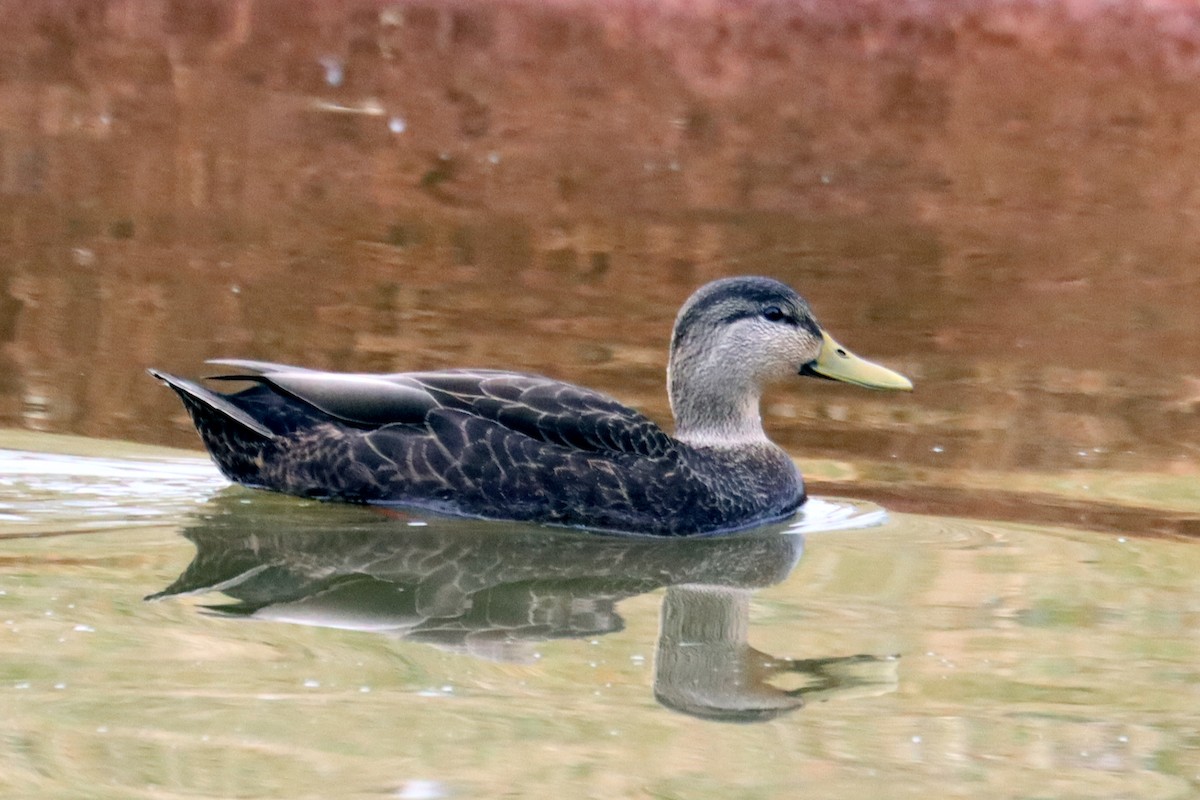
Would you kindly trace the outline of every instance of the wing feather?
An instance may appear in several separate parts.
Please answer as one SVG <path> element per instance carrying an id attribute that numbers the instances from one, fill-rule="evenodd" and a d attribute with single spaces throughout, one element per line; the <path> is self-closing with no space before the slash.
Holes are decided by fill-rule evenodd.
<path id="1" fill-rule="evenodd" d="M 440 371 L 382 374 L 334 373 L 250 360 L 221 359 L 210 362 L 246 372 L 216 377 L 227 380 L 247 380 L 265 384 L 306 403 L 329 416 L 361 426 L 378 427 L 396 424 L 439 427 L 438 434 L 452 440 L 462 436 L 445 429 L 446 420 L 431 412 L 442 410 L 462 411 L 485 420 L 497 422 L 509 430 L 542 442 L 579 450 L 660 456 L 671 450 L 675 442 L 651 419 L 602 393 L 536 375 L 488 370 L 457 369 Z"/>
<path id="2" fill-rule="evenodd" d="M 653 456 L 662 455 L 673 447 L 673 440 L 655 423 L 643 414 L 599 392 L 539 376 L 519 373 L 456 370 L 443 373 L 408 373 L 408 377 L 418 382 L 447 407 L 457 408 L 499 422 L 508 428 L 539 440 L 583 450 L 621 452 Z"/>

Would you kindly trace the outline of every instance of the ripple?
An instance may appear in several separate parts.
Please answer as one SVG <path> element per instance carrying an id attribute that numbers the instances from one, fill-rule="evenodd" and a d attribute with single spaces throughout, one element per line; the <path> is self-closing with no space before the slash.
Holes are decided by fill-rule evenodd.
<path id="1" fill-rule="evenodd" d="M 6 536 L 18 536 L 101 529 L 137 524 L 158 523 L 164 518 L 194 508 L 197 501 L 228 485 L 211 463 L 199 458 L 114 458 L 44 453 L 0 449 L 0 519 L 8 523 Z"/>
<path id="2" fill-rule="evenodd" d="M 798 513 L 793 523 L 788 527 L 787 532 L 795 534 L 808 534 L 848 530 L 857 530 L 882 526 L 889 521 L 888 512 L 878 504 L 854 499 L 810 497 Z"/>

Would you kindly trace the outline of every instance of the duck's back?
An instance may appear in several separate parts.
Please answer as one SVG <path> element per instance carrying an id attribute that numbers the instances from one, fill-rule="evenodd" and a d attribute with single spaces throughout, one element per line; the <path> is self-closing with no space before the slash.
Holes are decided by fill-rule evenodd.
<path id="1" fill-rule="evenodd" d="M 181 395 L 212 457 L 228 477 L 243 484 L 304 496 L 360 502 L 414 506 L 446 513 L 664 535 L 675 535 L 733 529 L 787 516 L 804 501 L 802 482 L 788 456 L 769 444 L 734 449 L 693 448 L 673 439 L 647 417 L 598 392 L 532 375 L 470 370 L 366 376 L 323 373 L 255 362 L 228 362 L 254 372 L 232 376 L 257 382 L 250 389 L 222 395 L 173 376 L 155 373 Z"/>

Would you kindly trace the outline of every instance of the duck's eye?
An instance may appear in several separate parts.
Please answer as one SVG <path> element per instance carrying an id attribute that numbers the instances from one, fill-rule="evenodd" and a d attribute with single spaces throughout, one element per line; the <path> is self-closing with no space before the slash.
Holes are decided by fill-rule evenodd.
<path id="1" fill-rule="evenodd" d="M 785 320 L 788 316 L 784 310 L 777 306 L 769 306 L 762 310 L 762 317 L 768 321 L 773 322 L 779 322 Z"/>

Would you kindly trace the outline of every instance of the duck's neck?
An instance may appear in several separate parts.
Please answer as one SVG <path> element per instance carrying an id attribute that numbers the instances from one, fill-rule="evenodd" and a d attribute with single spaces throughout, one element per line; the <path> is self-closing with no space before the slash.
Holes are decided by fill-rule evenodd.
<path id="1" fill-rule="evenodd" d="M 763 430 L 759 408 L 761 391 L 758 381 L 736 365 L 724 364 L 720 370 L 701 354 L 689 355 L 673 354 L 668 370 L 668 393 L 676 425 L 676 438 L 692 446 L 735 447 L 769 442 Z"/>

